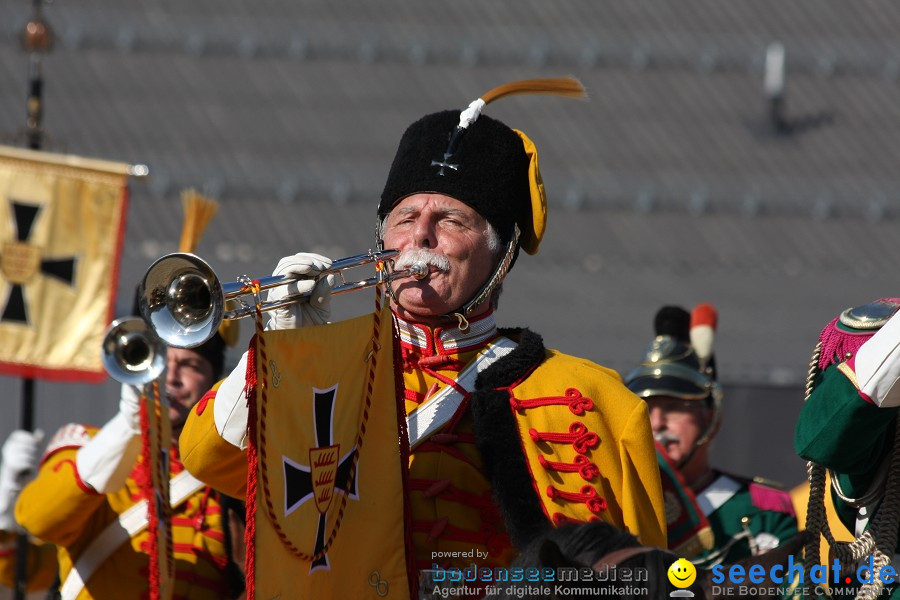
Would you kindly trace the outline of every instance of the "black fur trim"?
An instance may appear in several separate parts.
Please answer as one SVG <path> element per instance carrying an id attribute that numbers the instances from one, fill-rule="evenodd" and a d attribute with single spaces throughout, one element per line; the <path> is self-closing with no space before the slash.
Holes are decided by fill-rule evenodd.
<path id="1" fill-rule="evenodd" d="M 518 433 L 516 419 L 510 407 L 508 391 L 496 389 L 507 387 L 524 377 L 545 359 L 545 350 L 541 337 L 527 329 L 500 331 L 501 335 L 519 339 L 519 345 L 507 356 L 497 361 L 478 376 L 470 403 L 477 446 L 481 454 L 486 475 L 514 546 L 521 550 L 533 538 L 552 527 L 543 510 L 539 499 L 535 492 Z"/>

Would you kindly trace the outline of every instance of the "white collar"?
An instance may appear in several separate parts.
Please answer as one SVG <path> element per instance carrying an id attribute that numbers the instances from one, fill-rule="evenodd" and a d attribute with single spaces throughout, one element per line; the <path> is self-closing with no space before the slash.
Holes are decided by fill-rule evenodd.
<path id="1" fill-rule="evenodd" d="M 400 337 L 401 345 L 427 355 L 440 355 L 455 354 L 468 350 L 476 349 L 483 346 L 497 335 L 497 327 L 493 312 L 489 312 L 470 321 L 467 329 L 463 330 L 456 326 L 434 327 L 406 320 L 394 314 L 394 324 Z"/>

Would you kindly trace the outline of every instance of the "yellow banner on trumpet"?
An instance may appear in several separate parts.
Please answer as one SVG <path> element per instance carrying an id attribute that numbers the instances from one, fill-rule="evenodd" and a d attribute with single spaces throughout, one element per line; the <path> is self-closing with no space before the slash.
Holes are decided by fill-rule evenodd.
<path id="1" fill-rule="evenodd" d="M 100 358 L 100 349 L 106 327 L 112 319 L 127 206 L 127 165 L 0 146 L 0 340 L 0 374 L 60 380 L 99 382 L 106 377 Z"/>
<path id="2" fill-rule="evenodd" d="M 248 582 L 258 598 L 411 598 L 417 589 L 405 521 L 405 457 L 399 446 L 403 416 L 394 376 L 391 316 L 387 308 L 381 312 L 322 326 L 264 332 L 257 364 L 257 453 L 255 533 L 255 580 Z"/>

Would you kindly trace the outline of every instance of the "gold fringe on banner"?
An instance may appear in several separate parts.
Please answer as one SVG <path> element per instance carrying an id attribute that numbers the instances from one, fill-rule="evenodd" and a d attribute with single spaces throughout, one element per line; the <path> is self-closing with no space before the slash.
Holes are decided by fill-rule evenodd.
<path id="1" fill-rule="evenodd" d="M 218 211 L 219 203 L 212 199 L 202 195 L 192 188 L 182 191 L 181 197 L 184 209 L 184 218 L 178 252 L 184 252 L 193 253 L 209 223 Z M 233 347 L 238 341 L 239 329 L 237 321 L 229 320 L 224 320 L 219 328 L 219 332 L 225 342 L 229 347 Z"/>

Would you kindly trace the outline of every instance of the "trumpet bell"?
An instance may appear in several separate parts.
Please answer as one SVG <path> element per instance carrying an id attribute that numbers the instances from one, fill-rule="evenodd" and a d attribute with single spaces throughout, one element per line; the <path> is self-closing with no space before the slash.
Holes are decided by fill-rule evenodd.
<path id="1" fill-rule="evenodd" d="M 164 343 L 159 339 L 142 319 L 137 317 L 129 317 L 115 320 L 107 330 L 102 345 L 101 357 L 105 369 L 112 378 L 122 383 L 134 385 L 143 385 L 156 379 L 165 369 L 167 348 Z"/>
<path id="2" fill-rule="evenodd" d="M 165 343 L 173 347 L 188 348 L 199 346 L 211 337 L 222 322 L 225 304 L 225 299 L 222 286 L 211 267 L 204 261 L 193 254 L 178 253 L 165 256 L 154 262 L 146 273 L 139 287 L 139 305 L 140 313 L 150 326 Z"/>

